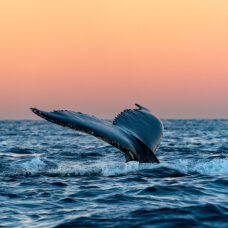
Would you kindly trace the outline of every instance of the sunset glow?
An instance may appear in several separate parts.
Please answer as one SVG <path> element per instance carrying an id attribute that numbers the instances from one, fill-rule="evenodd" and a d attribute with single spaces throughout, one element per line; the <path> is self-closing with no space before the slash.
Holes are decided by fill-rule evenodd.
<path id="1" fill-rule="evenodd" d="M 65 1 L 59 0 L 2 0 L 0 6 L 0 119 L 28 119 L 35 118 L 28 108 L 35 106 L 41 109 L 67 109 L 76 110 L 106 118 L 112 117 L 125 108 L 133 107 L 134 103 L 138 103 L 148 108 L 162 118 L 228 118 L 228 0 L 215 0 L 161 0 L 157 1 L 147 0 L 69 0 Z"/>

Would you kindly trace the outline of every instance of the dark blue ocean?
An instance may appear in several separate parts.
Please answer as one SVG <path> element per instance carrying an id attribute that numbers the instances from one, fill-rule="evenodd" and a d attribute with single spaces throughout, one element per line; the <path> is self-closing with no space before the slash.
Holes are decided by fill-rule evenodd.
<path id="1" fill-rule="evenodd" d="M 163 120 L 165 129 L 163 138 L 157 152 L 157 156 L 161 164 L 140 164 L 136 162 L 125 163 L 124 154 L 113 147 L 93 137 L 43 121 L 0 121 L 0 227 L 160 227 L 228 227 L 228 120 Z"/>

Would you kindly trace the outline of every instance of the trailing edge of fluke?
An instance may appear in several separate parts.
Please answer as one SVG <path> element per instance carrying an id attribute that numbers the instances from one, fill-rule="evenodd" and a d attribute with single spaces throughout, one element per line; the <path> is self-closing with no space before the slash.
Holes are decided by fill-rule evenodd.
<path id="1" fill-rule="evenodd" d="M 163 125 L 160 119 L 150 112 L 148 109 L 136 104 L 137 109 L 128 109 L 123 111 L 111 122 L 106 120 L 102 120 L 92 116 L 78 112 L 63 110 L 48 112 L 42 111 L 36 108 L 30 108 L 37 115 L 49 121 L 59 125 L 92 135 L 112 145 L 125 153 L 126 161 L 138 161 L 142 163 L 159 163 L 159 161 L 155 155 L 155 151 L 159 144 L 163 134 Z"/>

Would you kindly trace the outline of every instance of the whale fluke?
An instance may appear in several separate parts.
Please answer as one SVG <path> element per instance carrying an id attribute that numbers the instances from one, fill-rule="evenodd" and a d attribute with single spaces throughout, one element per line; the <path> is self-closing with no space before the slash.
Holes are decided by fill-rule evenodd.
<path id="1" fill-rule="evenodd" d="M 92 135 L 112 145 L 125 153 L 126 161 L 133 161 L 159 163 L 159 161 L 155 155 L 155 151 L 161 140 L 163 133 L 163 125 L 159 118 L 152 114 L 148 109 L 136 104 L 137 109 L 128 109 L 123 111 L 111 122 L 106 120 L 102 120 L 92 116 L 78 112 L 63 110 L 48 112 L 42 111 L 36 108 L 30 108 L 37 115 L 53 123 Z"/>

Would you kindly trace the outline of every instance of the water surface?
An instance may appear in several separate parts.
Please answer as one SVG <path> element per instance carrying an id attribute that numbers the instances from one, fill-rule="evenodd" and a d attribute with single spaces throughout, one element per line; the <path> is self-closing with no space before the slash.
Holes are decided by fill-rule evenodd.
<path id="1" fill-rule="evenodd" d="M 124 154 L 111 146 L 93 137 L 43 121 L 0 121 L 0 227 L 119 227 L 228 227 L 228 120 L 163 120 L 165 128 L 164 136 L 157 152 L 161 164 L 140 164 L 136 162 L 125 163 Z"/>

